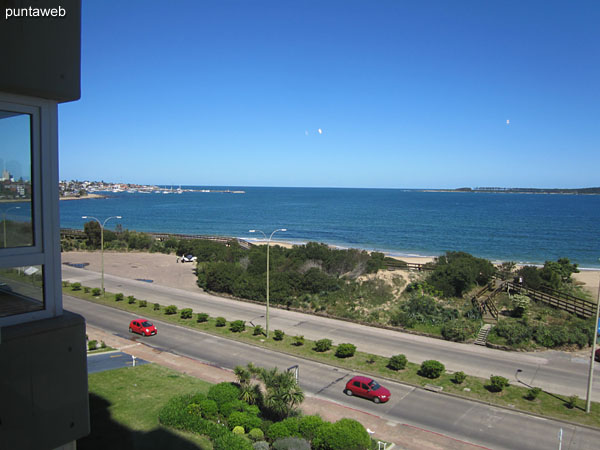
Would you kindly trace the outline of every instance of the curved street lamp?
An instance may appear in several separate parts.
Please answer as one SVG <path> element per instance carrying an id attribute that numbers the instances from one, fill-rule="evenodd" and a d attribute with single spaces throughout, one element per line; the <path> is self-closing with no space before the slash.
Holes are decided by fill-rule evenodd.
<path id="1" fill-rule="evenodd" d="M 6 216 L 8 212 L 9 211 L 15 209 L 21 209 L 20 205 L 15 207 L 11 207 L 4 211 L 3 214 L 4 242 L 4 248 L 8 247 L 7 246 L 6 227 Z"/>
<path id="2" fill-rule="evenodd" d="M 104 240 L 103 235 L 104 231 L 104 227 L 109 220 L 114 218 L 115 219 L 121 219 L 123 216 L 113 216 L 106 218 L 103 223 L 95 217 L 91 216 L 82 216 L 82 219 L 92 219 L 96 221 L 100 225 L 101 229 L 101 287 L 102 295 L 105 296 L 104 281 Z"/>
<path id="3" fill-rule="evenodd" d="M 266 235 L 263 231 L 256 229 L 249 230 L 250 233 L 254 233 L 258 232 L 262 234 L 267 241 L 267 266 L 266 297 L 266 337 L 269 338 L 269 248 L 271 240 L 273 236 L 276 232 L 285 232 L 288 230 L 282 227 L 281 229 L 277 229 L 272 232 L 268 239 Z"/>

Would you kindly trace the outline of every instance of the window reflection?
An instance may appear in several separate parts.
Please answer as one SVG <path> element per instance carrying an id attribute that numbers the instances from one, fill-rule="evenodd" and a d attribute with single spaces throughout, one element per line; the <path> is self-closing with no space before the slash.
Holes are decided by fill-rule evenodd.
<path id="1" fill-rule="evenodd" d="M 0 268 L 0 317 L 42 310 L 44 309 L 43 285 L 43 267 L 38 265 L 36 266 L 31 266 L 4 268 Z"/>
<path id="2" fill-rule="evenodd" d="M 0 110 L 0 218 L 2 227 L 0 231 L 0 248 L 33 246 L 32 212 L 31 153 L 31 115 L 18 113 Z"/>

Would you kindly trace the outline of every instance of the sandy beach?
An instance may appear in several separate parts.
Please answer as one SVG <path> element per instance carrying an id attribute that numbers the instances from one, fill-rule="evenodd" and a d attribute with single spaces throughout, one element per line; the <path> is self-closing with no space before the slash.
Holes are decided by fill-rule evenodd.
<path id="1" fill-rule="evenodd" d="M 132 279 L 145 280 L 151 280 L 155 284 L 184 289 L 194 291 L 198 289 L 196 283 L 195 264 L 189 263 L 181 263 L 179 258 L 175 254 L 167 255 L 159 253 L 135 252 L 120 252 L 104 251 L 104 265 L 105 273 Z M 87 264 L 85 268 L 92 271 L 101 272 L 101 252 L 70 251 L 62 253 L 62 264 Z M 600 280 L 600 270 L 583 270 L 573 275 L 574 279 L 583 284 L 584 288 L 590 292 L 595 298 L 598 294 L 598 284 Z M 428 257 L 404 257 L 398 258 L 407 262 L 420 263 L 432 262 L 434 258 Z M 271 241 L 271 245 L 279 245 L 290 248 L 295 244 L 289 242 Z M 251 241 L 260 245 L 262 241 Z"/>

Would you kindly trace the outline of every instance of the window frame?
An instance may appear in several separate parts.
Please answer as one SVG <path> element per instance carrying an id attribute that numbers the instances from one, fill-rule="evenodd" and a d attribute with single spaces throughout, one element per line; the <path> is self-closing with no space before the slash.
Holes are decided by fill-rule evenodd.
<path id="1" fill-rule="evenodd" d="M 0 267 L 4 268 L 31 265 L 43 266 L 43 305 L 42 310 L 0 317 L 0 327 L 18 324 L 62 315 L 62 292 L 60 258 L 60 230 L 58 186 L 58 138 L 57 103 L 53 101 L 4 93 L 0 93 L 0 110 L 30 115 L 31 156 L 32 212 L 33 246 L 0 248 Z"/>

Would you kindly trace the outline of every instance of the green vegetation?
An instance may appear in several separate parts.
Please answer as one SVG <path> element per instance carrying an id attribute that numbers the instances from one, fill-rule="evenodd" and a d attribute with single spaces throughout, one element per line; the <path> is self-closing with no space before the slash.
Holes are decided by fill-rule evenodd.
<path id="1" fill-rule="evenodd" d="M 417 386 L 424 386 L 433 380 L 419 375 L 420 365 L 408 362 L 404 369 L 396 370 L 389 367 L 390 358 L 358 351 L 351 358 L 337 358 L 333 352 L 327 351 L 319 352 L 315 341 L 304 339 L 304 346 L 295 346 L 295 336 L 285 335 L 283 341 L 265 340 L 262 333 L 257 334 L 247 331 L 239 333 L 232 332 L 228 327 L 215 327 L 215 319 L 209 317 L 207 321 L 200 323 L 183 319 L 176 315 L 166 316 L 161 309 L 165 308 L 158 305 L 158 311 L 148 310 L 147 316 L 201 331 L 240 341 L 336 366 L 352 371 L 357 371 L 377 377 L 384 377 Z M 446 392 L 465 397 L 528 411 L 543 415 L 576 422 L 597 427 L 600 422 L 600 404 L 592 403 L 592 414 L 585 414 L 579 405 L 571 409 L 565 407 L 568 399 L 566 397 L 542 391 L 536 401 L 529 400 L 528 389 L 515 385 L 511 385 L 504 389 L 501 396 L 491 392 L 485 387 L 489 385 L 489 380 L 468 375 L 462 384 L 455 382 L 455 374 L 442 373 L 434 382 Z M 95 297 L 82 291 L 73 292 L 66 286 L 64 292 L 83 299 L 136 313 L 137 306 L 122 302 L 116 303 L 110 299 L 111 293 L 105 297 Z M 322 339 L 331 349 L 335 348 L 329 339 Z M 246 396 L 256 395 L 251 392 L 246 392 Z"/>
<path id="2" fill-rule="evenodd" d="M 406 356 L 402 354 L 398 354 L 400 355 L 395 355 L 391 357 L 387 366 L 390 369 L 396 371 L 405 369 L 408 361 L 407 360 Z"/>
<path id="3" fill-rule="evenodd" d="M 425 360 L 421 365 L 418 374 L 424 377 L 431 379 L 439 378 L 443 374 L 445 370 L 445 366 L 438 361 L 434 360 Z"/>
<path id="4" fill-rule="evenodd" d="M 84 450 L 102 450 L 110 448 L 142 448 L 150 450 L 161 450 L 167 448 L 176 448 L 184 450 L 200 449 L 209 450 L 213 447 L 207 438 L 186 432 L 174 431 L 161 426 L 158 421 L 158 412 L 175 395 L 187 395 L 200 392 L 207 392 L 210 385 L 205 382 L 153 364 L 142 365 L 142 366 L 123 368 L 89 375 L 90 409 L 92 427 L 90 435 L 77 441 L 77 448 Z"/>
<path id="5" fill-rule="evenodd" d="M 202 392 L 172 397 L 159 412 L 159 420 L 162 425 L 207 436 L 212 441 L 214 449 L 233 450 L 270 449 L 312 449 L 367 450 L 371 448 L 372 442 L 365 428 L 355 420 L 342 419 L 335 423 L 324 422 L 319 416 L 302 416 L 297 408 L 304 398 L 304 394 L 297 384 L 293 375 L 288 372 L 281 372 L 277 369 L 264 369 L 250 364 L 246 367 L 239 366 L 234 369 L 238 380 L 238 386 L 224 382 L 211 387 L 206 395 Z"/>
<path id="6" fill-rule="evenodd" d="M 571 278 L 579 269 L 566 258 L 546 262 L 542 268 L 526 266 L 517 271 L 515 262 L 506 262 L 495 268 L 490 261 L 461 252 L 448 252 L 426 266 L 427 271 L 412 272 L 407 276 L 392 272 L 392 276 L 382 277 L 376 273 L 383 268 L 406 269 L 407 263 L 386 257 L 381 253 L 353 249 L 343 250 L 333 249 L 324 244 L 311 243 L 286 249 L 276 245 L 270 247 L 270 304 L 302 311 L 380 325 L 400 327 L 458 342 L 472 341 L 483 324 L 480 312 L 470 301 L 475 291 L 492 282 L 494 276 L 505 281 L 520 276 L 525 286 L 537 289 L 558 291 L 582 298 L 590 297 Z M 117 229 L 117 233 L 105 229 L 105 248 L 174 252 L 178 255 L 191 253 L 198 258 L 196 269 L 199 288 L 258 302 L 266 302 L 266 246 L 254 246 L 249 249 L 242 248 L 236 240 L 225 243 L 199 239 L 156 239 L 149 234 Z M 545 312 L 548 308 L 537 304 L 527 297 L 518 294 L 500 301 L 501 324 L 493 329 L 489 337 L 490 343 L 516 348 L 586 346 L 591 338 L 587 323 L 581 323 L 569 314 Z M 95 249 L 99 247 L 99 226 L 94 220 L 84 226 L 84 233 L 75 248 Z M 63 249 L 71 248 L 63 237 Z M 542 320 L 536 317 L 544 310 Z M 220 319 L 217 326 L 226 326 Z"/>

